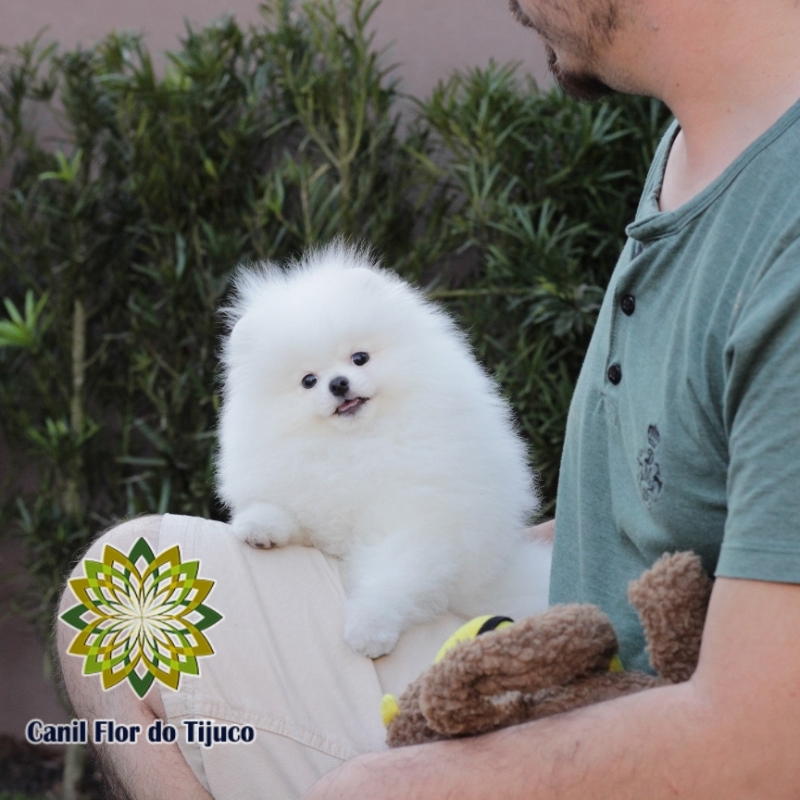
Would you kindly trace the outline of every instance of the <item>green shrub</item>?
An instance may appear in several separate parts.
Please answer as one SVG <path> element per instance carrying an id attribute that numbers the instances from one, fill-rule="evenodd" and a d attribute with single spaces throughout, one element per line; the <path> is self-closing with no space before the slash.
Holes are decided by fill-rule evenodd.
<path id="1" fill-rule="evenodd" d="M 270 0 L 261 25 L 243 30 L 232 19 L 187 35 L 159 76 L 139 36 L 113 35 L 91 48 L 58 55 L 35 44 L 4 54 L 0 66 L 0 161 L 10 184 L 0 192 L 0 296 L 6 298 L 6 318 L 0 325 L 0 420 L 16 461 L 25 453 L 38 469 L 38 491 L 3 507 L 28 545 L 42 612 L 50 611 L 65 569 L 98 529 L 128 515 L 168 511 L 220 518 L 211 483 L 218 394 L 216 354 L 221 325 L 214 311 L 227 291 L 230 272 L 240 261 L 295 257 L 303 248 L 341 235 L 370 243 L 389 266 L 425 285 L 462 319 L 483 361 L 498 377 L 517 410 L 552 510 L 566 410 L 605 284 L 615 260 L 666 112 L 653 102 L 627 99 L 586 106 L 516 79 L 512 68 L 492 66 L 447 80 L 422 104 L 401 135 L 396 108 L 399 92 L 367 32 L 374 6 L 355 0 L 342 15 L 331 0 L 291 8 L 286 0 Z M 50 152 L 27 121 L 38 106 L 61 115 L 62 151 Z"/>
<path id="2" fill-rule="evenodd" d="M 449 192 L 449 206 L 437 230 L 438 258 L 463 252 L 460 287 L 434 289 L 432 295 L 446 300 L 469 328 L 479 357 L 499 379 L 516 410 L 522 431 L 531 445 L 534 464 L 540 472 L 547 512 L 553 508 L 568 405 L 607 282 L 624 241 L 624 226 L 632 220 L 650 160 L 668 118 L 665 108 L 653 100 L 622 97 L 597 105 L 576 102 L 555 91 L 540 93 L 533 84 L 516 81 L 512 68 L 494 66 L 457 76 L 440 85 L 421 107 L 422 119 L 441 149 L 440 167 L 427 161 L 429 171 Z"/>

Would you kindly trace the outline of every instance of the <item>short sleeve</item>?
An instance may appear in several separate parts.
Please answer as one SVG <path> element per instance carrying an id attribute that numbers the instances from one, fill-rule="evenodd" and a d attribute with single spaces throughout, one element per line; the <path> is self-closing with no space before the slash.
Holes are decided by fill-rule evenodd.
<path id="1" fill-rule="evenodd" d="M 779 251 L 757 278 L 745 282 L 736 302 L 725 350 L 725 375 L 724 414 L 729 452 L 727 483 L 728 510 L 723 541 L 716 576 L 800 583 L 800 242 L 795 235 L 784 247 L 775 246 L 772 252 Z"/>

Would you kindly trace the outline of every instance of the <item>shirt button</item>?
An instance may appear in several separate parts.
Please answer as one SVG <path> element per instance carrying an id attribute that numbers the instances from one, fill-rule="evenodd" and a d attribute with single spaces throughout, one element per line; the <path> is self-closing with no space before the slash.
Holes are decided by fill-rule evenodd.
<path id="1" fill-rule="evenodd" d="M 621 308 L 624 314 L 630 316 L 634 313 L 635 309 L 635 298 L 631 295 L 624 295 L 621 300 Z"/>
<path id="2" fill-rule="evenodd" d="M 607 376 L 609 381 L 614 385 L 619 384 L 622 378 L 622 374 L 621 367 L 616 363 L 611 365 L 608 369 Z"/>

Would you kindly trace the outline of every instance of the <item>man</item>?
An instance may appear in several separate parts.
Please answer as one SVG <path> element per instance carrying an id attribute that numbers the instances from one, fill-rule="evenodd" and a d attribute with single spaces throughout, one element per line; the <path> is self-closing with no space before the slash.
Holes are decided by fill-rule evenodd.
<path id="1" fill-rule="evenodd" d="M 696 549 L 716 576 L 697 673 L 688 681 L 480 737 L 371 754 L 376 735 L 364 721 L 348 731 L 348 719 L 367 720 L 358 699 L 419 673 L 439 632 L 411 632 L 386 664 L 342 657 L 324 674 L 327 699 L 342 700 L 325 736 L 303 725 L 314 716 L 301 690 L 281 686 L 281 630 L 269 648 L 254 654 L 244 631 L 238 633 L 243 656 L 236 666 L 245 676 L 255 663 L 266 673 L 258 695 L 247 678 L 232 688 L 208 673 L 199 683 L 200 701 L 153 692 L 140 704 L 129 691 L 99 692 L 71 658 L 61 658 L 77 713 L 136 722 L 203 712 L 219 719 L 258 717 L 260 741 L 273 735 L 279 763 L 308 762 L 319 775 L 342 761 L 311 789 L 308 798 L 648 798 L 796 798 L 800 781 L 800 545 L 798 525 L 800 354 L 800 105 L 800 5 L 790 0 L 511 0 L 517 18 L 545 39 L 554 73 L 565 87 L 585 97 L 612 90 L 650 94 L 664 100 L 680 122 L 662 143 L 617 270 L 612 278 L 571 409 L 559 493 L 552 600 L 594 600 L 609 610 L 621 635 L 626 666 L 641 665 L 641 632 L 624 605 L 624 587 L 665 549 Z M 242 754 L 217 747 L 204 751 L 145 744 L 105 750 L 122 785 L 135 798 L 283 797 L 303 784 L 288 774 L 249 784 Z M 188 520 L 131 522 L 106 536 L 120 548 L 143 534 L 158 542 L 203 543 Z M 283 565 L 305 579 L 337 586 L 327 561 Z M 261 708 L 277 683 L 295 718 L 285 719 L 277 701 L 268 715 Z M 288 556 L 277 551 L 259 562 L 266 571 Z M 303 744 L 302 755 L 279 756 L 288 741 Z M 291 593 L 270 598 L 287 613 Z M 218 554 L 213 566 L 224 569 L 234 552 Z"/>
<path id="2" fill-rule="evenodd" d="M 630 237 L 608 291 L 571 408 L 559 493 L 551 600 L 595 600 L 611 610 L 631 666 L 641 662 L 640 634 L 622 607 L 626 582 L 663 550 L 695 548 L 716 576 L 697 672 L 688 683 L 646 692 L 481 737 L 370 755 L 350 762 L 321 780 L 307 798 L 615 798 L 766 799 L 800 797 L 800 531 L 798 527 L 800 362 L 800 5 L 796 0 L 510 0 L 514 15 L 544 38 L 555 75 L 566 88 L 588 98 L 610 89 L 660 97 L 674 113 L 680 126 L 670 131 L 657 156 Z"/>

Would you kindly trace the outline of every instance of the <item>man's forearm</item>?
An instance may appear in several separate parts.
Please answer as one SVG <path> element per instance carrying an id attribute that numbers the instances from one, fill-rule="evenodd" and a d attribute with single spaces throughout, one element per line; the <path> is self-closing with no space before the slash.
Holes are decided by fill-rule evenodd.
<path id="1" fill-rule="evenodd" d="M 690 684 L 650 691 L 480 737 L 405 748 L 360 758 L 322 779 L 309 797 L 397 800 L 456 797 L 460 800 L 536 798 L 589 798 L 593 800 L 630 798 L 654 800 L 678 797 L 734 798 L 720 783 L 718 775 L 709 775 L 709 725 L 694 700 Z"/>

